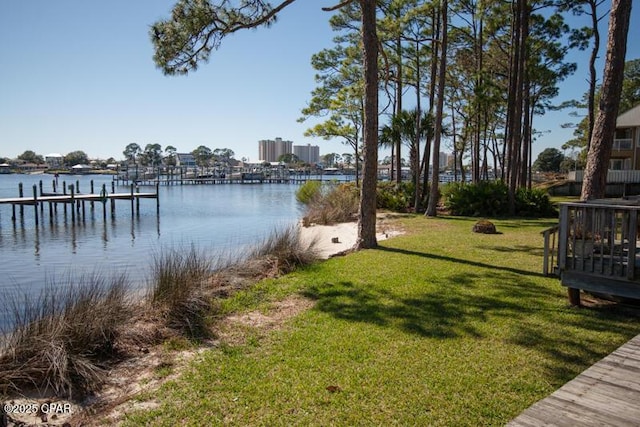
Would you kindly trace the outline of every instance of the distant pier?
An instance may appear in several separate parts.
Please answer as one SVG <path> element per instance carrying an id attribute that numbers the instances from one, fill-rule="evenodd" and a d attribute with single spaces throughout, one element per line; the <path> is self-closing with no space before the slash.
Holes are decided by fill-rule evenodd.
<path id="1" fill-rule="evenodd" d="M 52 192 L 44 192 L 42 181 L 37 185 L 33 185 L 30 197 L 25 195 L 22 183 L 19 184 L 18 197 L 8 198 L 0 198 L 0 205 L 12 205 L 12 220 L 14 224 L 19 217 L 24 218 L 24 206 L 34 206 L 34 218 L 36 227 L 44 215 L 45 206 L 48 206 L 49 218 L 53 219 L 58 210 L 58 205 L 62 205 L 65 215 L 69 209 L 73 221 L 86 215 L 86 204 L 89 203 L 91 210 L 95 209 L 96 205 L 102 205 L 103 218 L 106 219 L 108 209 L 113 217 L 115 214 L 116 200 L 122 200 L 129 201 L 132 216 L 140 212 L 140 199 L 155 199 L 157 212 L 159 213 L 158 183 L 155 192 L 140 192 L 138 186 L 133 183 L 129 185 L 130 192 L 116 192 L 114 181 L 108 190 L 105 183 L 97 192 L 94 188 L 93 181 L 90 182 L 90 192 L 85 194 L 79 191 L 79 182 L 67 186 L 66 182 L 63 182 L 61 193 L 57 185 L 57 180 L 54 180 Z"/>
<path id="2" fill-rule="evenodd" d="M 164 185 L 168 186 L 177 185 L 190 185 L 249 184 L 303 184 L 308 181 L 314 181 L 319 180 L 337 182 L 351 182 L 355 181 L 355 175 L 346 175 L 331 173 L 317 173 L 303 172 L 290 174 L 280 170 L 267 172 L 261 171 L 252 171 L 225 173 L 204 170 L 200 173 L 193 170 L 186 170 L 181 168 L 166 170 L 126 170 L 120 172 L 112 178 L 118 184 L 128 185 L 132 183 L 148 186 Z"/>

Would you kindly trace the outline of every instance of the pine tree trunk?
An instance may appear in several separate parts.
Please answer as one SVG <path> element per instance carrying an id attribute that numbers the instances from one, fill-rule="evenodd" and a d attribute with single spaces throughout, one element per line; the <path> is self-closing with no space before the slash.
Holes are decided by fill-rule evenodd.
<path id="1" fill-rule="evenodd" d="M 446 75 L 447 59 L 448 25 L 448 0 L 443 0 L 441 6 L 442 18 L 441 55 L 439 63 L 438 76 L 437 101 L 435 121 L 432 168 L 432 180 L 429 201 L 426 215 L 434 217 L 437 215 L 437 205 L 439 201 L 439 154 L 442 129 L 442 125 L 444 102 L 444 95 Z"/>
<path id="2" fill-rule="evenodd" d="M 623 80 L 627 38 L 631 9 L 631 0 L 612 0 L 610 16 L 606 58 L 600 100 L 596 119 L 594 125 L 593 133 L 588 152 L 581 197 L 582 200 L 587 200 L 605 197 L 606 179 L 615 131 Z"/>
<path id="3" fill-rule="evenodd" d="M 377 247 L 376 232 L 376 198 L 378 143 L 378 43 L 376 28 L 376 0 L 360 0 L 362 12 L 362 32 L 365 82 L 363 155 L 364 156 L 358 227 L 358 237 L 355 247 L 357 249 L 365 249 Z"/>
<path id="4" fill-rule="evenodd" d="M 403 78 L 402 49 L 401 39 L 399 35 L 396 41 L 396 53 L 398 56 L 397 72 L 396 95 L 396 116 L 400 114 L 402 110 Z M 402 142 L 399 135 L 395 143 L 396 151 L 396 184 L 400 186 L 402 179 L 402 171 L 401 148 Z"/>
<path id="5" fill-rule="evenodd" d="M 593 130 L 595 119 L 595 97 L 597 78 L 595 63 L 597 59 L 600 46 L 600 35 L 598 25 L 597 0 L 590 0 L 589 3 L 592 22 L 593 39 L 594 41 L 589 63 L 589 75 L 588 110 L 587 146 L 587 152 L 588 152 L 591 139 L 592 139 Z"/>

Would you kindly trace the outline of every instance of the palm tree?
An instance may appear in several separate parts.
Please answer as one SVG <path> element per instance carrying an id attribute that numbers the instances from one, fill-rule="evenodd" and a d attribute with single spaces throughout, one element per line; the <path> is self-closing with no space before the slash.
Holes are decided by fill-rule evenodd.
<path id="1" fill-rule="evenodd" d="M 417 122 L 418 114 L 418 109 L 414 109 L 409 111 L 403 110 L 393 117 L 390 125 L 385 125 L 381 130 L 380 141 L 388 144 L 399 139 L 409 148 L 411 177 L 412 181 L 415 185 L 414 196 L 414 206 L 416 210 L 420 209 L 420 202 L 422 197 L 420 177 L 426 165 L 420 165 L 419 148 L 419 144 L 424 140 L 428 140 L 433 134 L 433 119 L 427 112 L 423 112 L 420 118 L 419 125 Z M 418 128 L 418 134 L 415 133 Z"/>

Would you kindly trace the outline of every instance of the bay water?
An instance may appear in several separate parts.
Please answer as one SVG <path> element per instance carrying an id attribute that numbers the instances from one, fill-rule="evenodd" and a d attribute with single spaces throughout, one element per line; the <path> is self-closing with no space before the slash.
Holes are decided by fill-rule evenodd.
<path id="1" fill-rule="evenodd" d="M 195 249 L 213 258 L 235 257 L 258 245 L 274 232 L 294 225 L 304 213 L 294 194 L 300 186 L 294 184 L 263 184 L 174 185 L 159 187 L 159 212 L 154 199 L 140 199 L 140 212 L 132 215 L 130 201 L 117 200 L 115 213 L 112 217 L 107 201 L 107 217 L 103 218 L 103 203 L 95 203 L 93 209 L 87 201 L 84 214 L 72 220 L 70 206 L 65 213 L 61 203 L 51 219 L 46 204 L 36 227 L 33 206 L 25 206 L 23 216 L 16 206 L 16 221 L 12 221 L 12 205 L 0 205 L 0 293 L 35 295 L 52 286 L 63 286 L 70 282 L 69 278 L 96 275 L 105 278 L 125 274 L 132 286 L 143 286 L 148 280 L 154 257 L 166 251 Z M 43 181 L 44 192 L 52 192 L 53 175 L 37 175 L 9 174 L 0 176 L 0 198 L 17 197 L 19 183 L 23 184 L 25 196 L 33 196 L 33 187 Z M 58 179 L 59 190 L 64 183 L 78 185 L 81 193 L 89 193 L 91 179 L 97 194 L 105 183 L 107 191 L 111 192 L 112 177 L 100 175 L 61 175 Z M 0 305 L 0 324 L 8 322 L 9 308 Z M 155 192 L 155 187 L 140 186 L 140 192 Z M 120 186 L 115 189 L 118 193 L 131 191 L 128 186 Z"/>

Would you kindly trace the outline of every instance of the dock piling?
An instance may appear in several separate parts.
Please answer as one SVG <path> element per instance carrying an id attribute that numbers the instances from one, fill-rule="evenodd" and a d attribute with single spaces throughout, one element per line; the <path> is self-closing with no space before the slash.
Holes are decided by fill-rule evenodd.
<path id="1" fill-rule="evenodd" d="M 139 197 L 136 197 L 136 212 L 139 216 L 140 210 L 140 201 Z M 136 186 L 136 193 L 139 193 L 140 191 L 138 186 Z"/>
<path id="2" fill-rule="evenodd" d="M 92 179 L 90 182 L 90 193 L 93 194 L 94 194 L 94 182 Z M 91 200 L 90 205 L 91 209 L 95 208 L 94 207 L 94 202 L 92 201 Z"/>
<path id="3" fill-rule="evenodd" d="M 23 186 L 22 182 L 20 182 L 19 185 L 19 197 L 24 197 Z M 24 208 L 21 204 L 20 207 L 20 216 L 22 220 L 24 213 Z"/>
<path id="4" fill-rule="evenodd" d="M 75 222 L 75 200 L 74 195 L 75 197 L 74 189 L 74 185 L 70 183 L 69 187 L 71 199 L 71 206 L 72 222 L 76 223 Z"/>
<path id="5" fill-rule="evenodd" d="M 101 196 L 102 196 L 103 216 L 103 220 L 106 220 L 106 207 L 107 197 L 106 184 L 103 184 L 102 187 Z"/>
<path id="6" fill-rule="evenodd" d="M 34 208 L 35 218 L 35 222 L 36 228 L 39 224 L 38 205 L 38 193 L 37 186 L 33 184 L 33 190 Z"/>

